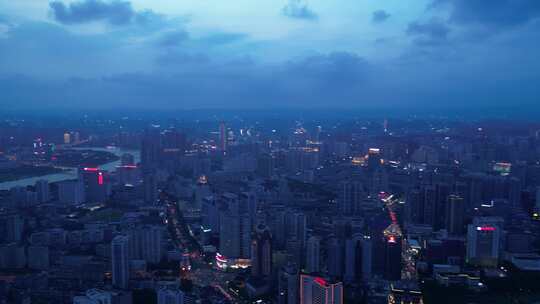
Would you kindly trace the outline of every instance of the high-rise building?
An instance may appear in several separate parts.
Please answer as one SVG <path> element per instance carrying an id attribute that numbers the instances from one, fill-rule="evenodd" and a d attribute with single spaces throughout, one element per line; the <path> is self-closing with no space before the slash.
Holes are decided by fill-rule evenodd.
<path id="1" fill-rule="evenodd" d="M 299 295 L 299 273 L 296 265 L 290 263 L 285 266 L 279 271 L 278 284 L 278 295 L 277 299 L 279 304 L 297 304 Z"/>
<path id="2" fill-rule="evenodd" d="M 218 206 L 217 201 L 214 196 L 208 196 L 202 199 L 201 209 L 201 213 L 202 225 L 204 229 L 209 229 L 212 234 L 219 234 L 220 228 L 219 222 L 220 218 L 219 210 Z"/>
<path id="3" fill-rule="evenodd" d="M 221 214 L 220 221 L 220 228 L 219 232 L 220 238 L 220 244 L 219 253 L 228 258 L 250 258 L 251 224 L 250 217 L 246 214 L 236 215 L 230 211 L 226 211 Z"/>
<path id="4" fill-rule="evenodd" d="M 157 293 L 157 304 L 183 304 L 184 302 L 184 293 L 180 290 L 176 289 L 172 289 L 162 288 Z"/>
<path id="5" fill-rule="evenodd" d="M 140 227 L 134 228 L 129 231 L 129 242 L 130 258 L 144 260 L 148 263 L 156 264 L 160 262 L 163 255 L 163 248 L 162 243 L 164 231 L 162 227 L 153 225 L 146 225 Z"/>
<path id="6" fill-rule="evenodd" d="M 150 128 L 146 129 L 144 133 L 142 138 L 141 149 L 141 163 L 144 169 L 155 169 L 159 164 L 161 160 L 162 152 L 162 144 L 161 135 L 160 131 L 159 126 L 151 126 Z"/>
<path id="7" fill-rule="evenodd" d="M 286 236 L 289 240 L 293 238 L 299 241 L 301 248 L 304 248 L 307 235 L 306 236 L 307 230 L 306 226 L 307 224 L 307 220 L 305 214 L 301 212 L 295 212 L 291 211 L 286 214 L 285 221 Z"/>
<path id="8" fill-rule="evenodd" d="M 308 273 L 316 273 L 320 271 L 320 240 L 317 236 L 312 236 L 307 240 L 306 247 L 306 256 L 305 271 Z"/>
<path id="9" fill-rule="evenodd" d="M 343 278 L 346 283 L 355 281 L 360 278 L 361 273 L 362 269 L 362 246 L 361 241 L 363 240 L 363 236 L 359 234 L 356 234 L 347 238 L 344 243 L 344 273 Z"/>
<path id="10" fill-rule="evenodd" d="M 72 205 L 80 204 L 85 202 L 85 194 L 83 182 L 79 180 L 65 180 L 67 181 L 62 181 L 58 183 L 58 190 L 59 202 L 65 205 Z"/>
<path id="11" fill-rule="evenodd" d="M 406 202 L 405 207 L 405 222 L 413 224 L 419 224 L 423 223 L 423 209 L 424 207 L 423 194 L 420 189 L 414 188 L 409 191 Z"/>
<path id="12" fill-rule="evenodd" d="M 158 196 L 157 178 L 156 177 L 155 170 L 151 169 L 144 169 L 143 172 L 143 189 L 144 201 L 149 204 L 153 204 L 157 202 Z"/>
<path id="13" fill-rule="evenodd" d="M 378 169 L 381 165 L 381 152 L 379 148 L 369 148 L 368 151 L 368 168 L 373 171 L 374 170 Z"/>
<path id="14" fill-rule="evenodd" d="M 257 165 L 256 170 L 257 174 L 264 178 L 269 178 L 273 176 L 274 174 L 275 165 L 275 161 L 274 157 L 270 154 L 262 154 L 257 157 Z"/>
<path id="15" fill-rule="evenodd" d="M 47 180 L 37 180 L 35 184 L 36 193 L 37 195 L 37 199 L 38 203 L 43 203 L 49 201 L 50 197 L 49 190 L 49 184 Z"/>
<path id="16" fill-rule="evenodd" d="M 5 214 L 0 217 L 0 241 L 3 241 L 7 243 L 16 242 L 21 242 L 24 230 L 24 219 L 18 214 Z"/>
<path id="17" fill-rule="evenodd" d="M 115 287 L 124 289 L 128 287 L 130 270 L 129 267 L 129 237 L 120 235 L 115 237 L 112 241 L 111 246 L 112 270 L 112 274 L 113 284 Z"/>
<path id="18" fill-rule="evenodd" d="M 300 277 L 300 304 L 343 304 L 343 285 L 341 282 L 337 282 L 324 279 L 320 277 L 302 274 Z"/>
<path id="19" fill-rule="evenodd" d="M 401 278 L 402 262 L 402 236 L 400 230 L 392 223 L 383 233 L 384 259 L 384 270 L 383 277 L 387 280 L 392 281 L 396 281 Z"/>
<path id="20" fill-rule="evenodd" d="M 86 198 L 86 202 L 105 202 L 109 195 L 110 190 L 110 186 L 106 172 L 92 167 L 84 167 L 79 170 L 79 175 L 82 179 L 85 189 Z"/>
<path id="21" fill-rule="evenodd" d="M 254 231 L 251 243 L 251 262 L 252 266 L 251 271 L 252 276 L 257 277 L 269 277 L 272 273 L 272 238 L 269 230 L 266 226 L 262 224 L 258 224 Z"/>
<path id="22" fill-rule="evenodd" d="M 370 280 L 372 273 L 372 262 L 373 264 L 372 257 L 373 247 L 371 237 L 366 235 L 360 241 L 360 260 L 358 263 L 360 267 L 359 271 L 363 280 Z"/>
<path id="23" fill-rule="evenodd" d="M 359 210 L 360 204 L 364 197 L 364 191 L 362 183 L 358 181 L 351 181 L 347 180 L 340 183 L 340 194 L 338 198 L 338 207 L 341 214 L 348 215 L 356 214 Z"/>
<path id="24" fill-rule="evenodd" d="M 498 263 L 501 246 L 503 219 L 499 217 L 474 217 L 472 223 L 468 225 L 467 234 L 467 250 L 466 258 L 468 263 L 477 265 L 488 266 L 497 266 Z"/>
<path id="25" fill-rule="evenodd" d="M 464 233 L 465 217 L 465 201 L 459 196 L 455 195 L 451 195 L 447 197 L 446 208 L 446 228 L 449 234 L 454 235 L 461 235 Z"/>
<path id="26" fill-rule="evenodd" d="M 343 257 L 343 248 L 342 244 L 340 240 L 334 237 L 328 240 L 327 245 L 327 266 L 328 274 L 333 277 L 341 277 L 343 274 L 343 264 L 344 266 Z"/>
<path id="27" fill-rule="evenodd" d="M 432 185 L 424 185 L 422 188 L 422 192 L 423 196 L 422 198 L 423 210 L 423 214 L 422 223 L 430 226 L 435 227 L 437 220 L 437 196 L 436 187 Z"/>
<path id="28" fill-rule="evenodd" d="M 185 154 L 186 146 L 186 139 L 185 135 L 181 132 L 177 130 L 173 129 L 168 129 L 163 132 L 162 137 L 162 147 L 163 145 L 162 154 L 163 160 L 168 162 L 172 164 L 178 164 L 181 158 Z"/>
<path id="29" fill-rule="evenodd" d="M 66 132 L 65 134 L 64 132 L 63 138 L 64 144 L 70 144 L 71 142 L 71 134 Z"/>
<path id="30" fill-rule="evenodd" d="M 225 124 L 226 123 L 222 121 L 219 125 L 219 150 L 223 152 L 226 152 L 227 148 L 227 129 Z"/>

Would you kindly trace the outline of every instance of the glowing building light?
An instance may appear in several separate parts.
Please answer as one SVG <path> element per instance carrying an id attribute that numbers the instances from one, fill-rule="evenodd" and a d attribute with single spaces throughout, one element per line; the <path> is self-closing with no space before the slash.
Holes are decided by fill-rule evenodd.
<path id="1" fill-rule="evenodd" d="M 102 172 L 99 172 L 98 175 L 98 183 L 99 185 L 103 185 L 103 176 Z"/>
<path id="2" fill-rule="evenodd" d="M 495 227 L 489 226 L 479 226 L 475 229 L 477 229 L 477 231 L 495 231 L 496 229 Z"/>
<path id="3" fill-rule="evenodd" d="M 313 279 L 315 280 L 314 281 L 320 285 L 323 286 L 327 286 L 327 283 L 323 278 L 317 277 Z"/>

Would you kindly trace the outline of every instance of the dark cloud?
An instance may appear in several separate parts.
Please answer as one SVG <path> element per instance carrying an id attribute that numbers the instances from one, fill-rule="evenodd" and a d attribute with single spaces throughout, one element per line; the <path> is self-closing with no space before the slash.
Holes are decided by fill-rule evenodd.
<path id="1" fill-rule="evenodd" d="M 435 0 L 431 7 L 437 7 L 445 4 L 451 6 L 451 14 L 450 21 L 463 24 L 475 24 L 494 27 L 511 27 L 525 24 L 540 17 L 540 1 L 536 0 L 444 0 Z"/>
<path id="2" fill-rule="evenodd" d="M 173 47 L 177 46 L 181 44 L 189 39 L 189 33 L 183 30 L 175 30 L 177 31 L 170 32 L 165 34 L 158 42 L 159 46 L 168 47 Z"/>
<path id="3" fill-rule="evenodd" d="M 54 1 L 49 4 L 54 17 L 58 22 L 66 24 L 74 24 L 85 23 L 95 21 L 105 21 L 113 25 L 124 25 L 130 23 L 135 14 L 130 2 L 117 0 L 109 2 L 98 0 L 82 0 L 65 5 L 62 1 Z"/>
<path id="4" fill-rule="evenodd" d="M 205 61 L 206 56 L 202 55 L 177 54 L 168 58 L 187 62 L 179 62 L 183 68 L 170 73 L 123 73 L 99 78 L 70 80 L 42 84 L 34 79 L 6 77 L 0 89 L 6 86 L 11 88 L 6 94 L 4 100 L 12 106 L 30 106 L 45 105 L 50 101 L 53 106 L 106 108 L 111 106 L 137 108 L 192 108 L 219 107 L 229 103 L 235 107 L 257 108 L 269 106 L 324 106 L 334 104 L 338 98 L 345 105 L 347 101 L 360 96 L 370 73 L 368 65 L 362 57 L 349 53 L 333 53 L 326 55 L 320 55 L 284 63 L 278 66 L 260 66 L 249 60 L 237 60 L 223 64 Z M 24 87 L 34 89 L 31 93 Z M 19 104 L 15 101 L 21 101 L 25 101 Z"/>
<path id="5" fill-rule="evenodd" d="M 296 19 L 314 20 L 318 19 L 318 15 L 308 7 L 309 6 L 301 1 L 303 0 L 289 0 L 288 4 L 282 8 L 282 13 L 284 16 Z"/>
<path id="6" fill-rule="evenodd" d="M 249 61 L 219 62 L 201 54 L 171 53 L 165 65 L 176 59 L 177 68 L 171 70 L 161 69 L 152 73 L 118 73 L 103 77 L 68 79 L 61 81 L 45 81 L 18 75 L 0 75 L 0 87 L 3 108 L 30 108 L 35 109 L 64 107 L 77 109 L 92 108 L 100 109 L 121 108 L 159 110 L 221 107 L 226 106 L 233 109 L 244 108 L 315 108 L 320 107 L 370 109 L 439 109 L 449 105 L 472 109 L 501 107 L 511 105 L 540 110 L 537 102 L 540 60 L 534 64 L 529 60 L 517 67 L 515 62 L 504 63 L 500 57 L 485 58 L 485 62 L 464 66 L 463 61 L 451 62 L 443 60 L 419 61 L 398 65 L 371 63 L 354 53 L 333 53 L 317 55 L 273 65 L 262 65 Z M 503 68 L 506 73 L 496 73 Z"/>
<path id="7" fill-rule="evenodd" d="M 436 19 L 432 19 L 424 23 L 416 21 L 409 23 L 406 31 L 408 35 L 415 37 L 415 42 L 419 44 L 426 44 L 428 45 L 439 44 L 446 41 L 449 33 L 450 33 L 450 29 L 445 23 L 440 20 Z"/>
<path id="8" fill-rule="evenodd" d="M 384 10 L 377 10 L 372 13 L 372 22 L 377 23 L 381 23 L 387 20 L 391 15 Z"/>
<path id="9" fill-rule="evenodd" d="M 135 11 L 129 1 L 117 0 L 78 0 L 67 5 L 60 1 L 53 1 L 49 3 L 52 15 L 56 21 L 65 24 L 79 24 L 97 21 L 105 22 L 111 25 L 118 26 L 133 24 L 147 27 L 160 28 L 165 26 L 166 20 L 165 16 L 154 12 L 150 10 L 139 11 Z"/>

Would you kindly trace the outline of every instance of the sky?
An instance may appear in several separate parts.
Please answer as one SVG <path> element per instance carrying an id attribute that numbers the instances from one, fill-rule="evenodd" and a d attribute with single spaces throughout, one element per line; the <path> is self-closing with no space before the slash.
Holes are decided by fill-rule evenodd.
<path id="1" fill-rule="evenodd" d="M 210 108 L 243 109 L 299 108 L 310 109 L 437 109 L 458 108 L 479 111 L 496 108 L 540 109 L 540 0 L 530 0 L 226 0 L 0 0 L 0 107 L 6 109 L 201 109 Z"/>

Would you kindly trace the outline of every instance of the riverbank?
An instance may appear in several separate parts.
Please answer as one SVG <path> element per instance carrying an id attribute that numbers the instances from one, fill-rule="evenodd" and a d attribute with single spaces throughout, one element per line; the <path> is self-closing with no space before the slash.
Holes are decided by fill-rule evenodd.
<path id="1" fill-rule="evenodd" d="M 59 173 L 49 174 L 37 177 L 22 178 L 20 179 L 4 182 L 0 182 L 0 190 L 7 190 L 13 187 L 20 186 L 27 186 L 34 185 L 40 179 L 46 180 L 51 183 L 77 178 L 77 170 L 74 168 L 68 168 Z M 126 153 L 132 154 L 137 164 L 140 160 L 140 151 L 136 150 L 129 150 L 118 148 L 90 148 L 72 148 L 69 150 L 81 150 L 102 151 L 111 153 L 115 155 L 116 160 L 97 166 L 102 170 L 113 172 L 120 163 L 119 157 Z"/>

